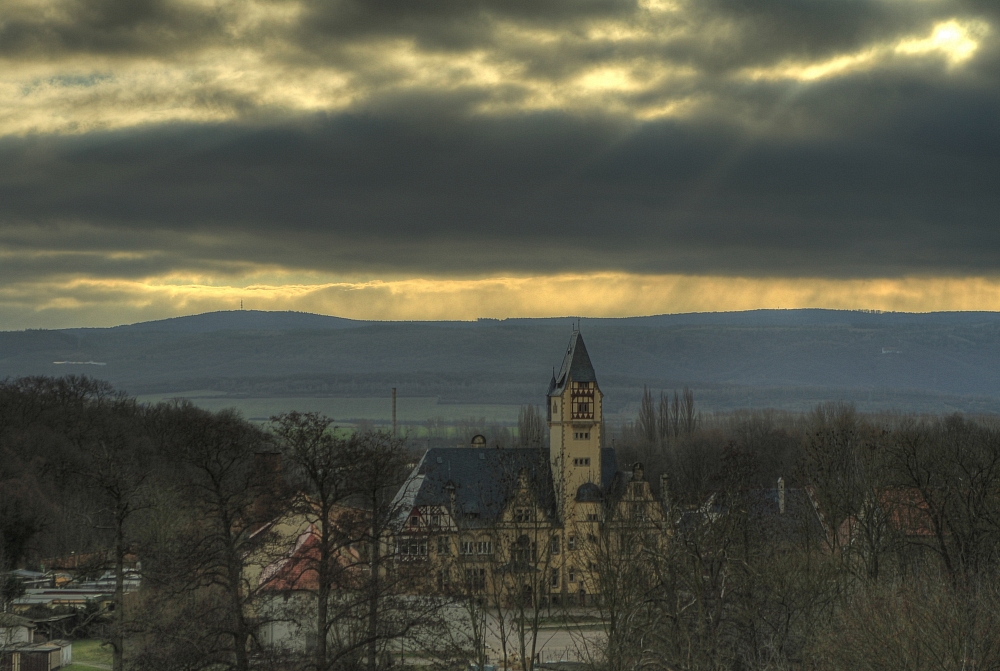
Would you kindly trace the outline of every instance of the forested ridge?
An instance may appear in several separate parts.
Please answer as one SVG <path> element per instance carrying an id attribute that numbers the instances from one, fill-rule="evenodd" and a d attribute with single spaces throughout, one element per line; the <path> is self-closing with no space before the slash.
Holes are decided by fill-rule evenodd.
<path id="1" fill-rule="evenodd" d="M 572 319 L 516 319 L 469 322 L 361 322 L 317 315 L 237 311 L 201 315 L 106 329 L 70 329 L 59 331 L 0 332 L 0 376 L 90 374 L 134 394 L 166 394 L 208 389 L 233 397 L 380 397 L 396 386 L 401 396 L 435 397 L 446 403 L 537 404 L 569 335 Z M 582 320 L 582 328 L 612 413 L 634 412 L 644 385 L 671 390 L 686 385 L 698 390 L 704 408 L 727 410 L 748 406 L 804 410 L 821 400 L 847 400 L 869 410 L 885 410 L 990 412 L 1000 410 L 1000 319 L 996 313 L 946 313 L 918 314 L 817 310 L 768 311 Z"/>

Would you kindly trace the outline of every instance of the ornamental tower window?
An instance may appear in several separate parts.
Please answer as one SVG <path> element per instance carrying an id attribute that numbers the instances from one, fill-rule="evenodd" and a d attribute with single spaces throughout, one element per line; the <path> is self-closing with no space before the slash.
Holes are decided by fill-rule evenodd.
<path id="1" fill-rule="evenodd" d="M 573 381 L 571 389 L 571 419 L 594 419 L 595 403 L 595 386 L 593 382 L 579 382 Z"/>

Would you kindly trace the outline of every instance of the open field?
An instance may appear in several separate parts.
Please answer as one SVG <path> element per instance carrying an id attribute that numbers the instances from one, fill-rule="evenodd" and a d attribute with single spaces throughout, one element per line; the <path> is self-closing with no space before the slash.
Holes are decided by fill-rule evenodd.
<path id="1" fill-rule="evenodd" d="M 203 390 L 172 394 L 155 394 L 138 396 L 140 402 L 153 403 L 174 398 L 185 398 L 203 409 L 215 411 L 234 407 L 250 420 L 265 421 L 274 415 L 292 410 L 323 413 L 342 423 L 351 424 L 358 420 L 365 420 L 385 425 L 391 422 L 391 400 L 388 396 L 381 398 L 294 397 L 270 397 L 252 398 L 228 396 L 223 393 Z M 451 422 L 473 418 L 506 424 L 516 424 L 520 406 L 499 404 L 458 404 L 440 403 L 436 397 L 397 397 L 397 420 L 405 424 L 422 423 L 438 418 Z"/>
<path id="2" fill-rule="evenodd" d="M 775 408 L 795 412 L 808 412 L 818 404 L 833 400 L 853 403 L 859 411 L 878 413 L 906 408 L 909 412 L 935 414 L 962 412 L 973 414 L 1000 413 L 1000 400 L 986 396 L 936 394 L 922 391 L 875 388 L 866 389 L 780 388 L 694 387 L 696 406 L 703 413 L 726 413 L 741 409 Z M 251 421 L 264 422 L 274 415 L 293 410 L 326 414 L 345 427 L 365 423 L 388 428 L 391 422 L 391 401 L 388 395 L 384 397 L 238 396 L 215 390 L 194 390 L 175 393 L 147 394 L 138 397 L 139 402 L 152 403 L 181 397 L 206 410 L 217 411 L 233 407 Z M 429 425 L 434 425 L 437 433 L 451 437 L 456 426 L 467 424 L 498 424 L 510 427 L 516 426 L 520 405 L 505 403 L 448 403 L 437 397 L 397 396 L 397 420 L 402 431 L 415 438 L 427 438 Z M 604 384 L 608 406 L 604 417 L 612 430 L 627 421 L 634 421 L 639 409 L 638 400 L 621 403 L 612 411 L 617 396 L 634 394 L 634 390 Z M 545 397 L 539 396 L 533 403 L 539 406 Z M 652 388 L 657 399 L 660 390 Z"/>

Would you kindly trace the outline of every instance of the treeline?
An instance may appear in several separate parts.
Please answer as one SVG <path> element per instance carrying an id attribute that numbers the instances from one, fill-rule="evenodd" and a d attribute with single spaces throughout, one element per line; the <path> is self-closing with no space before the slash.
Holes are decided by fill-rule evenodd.
<path id="1" fill-rule="evenodd" d="M 994 417 L 861 415 L 848 405 L 826 404 L 802 415 L 762 411 L 719 416 L 700 415 L 689 431 L 674 431 L 674 398 L 664 395 L 669 414 L 648 393 L 640 417 L 622 430 L 631 439 L 620 445 L 619 460 L 643 460 L 654 488 L 664 482 L 671 521 L 672 541 L 656 552 L 618 549 L 597 568 L 611 597 L 602 605 L 606 622 L 626 622 L 628 626 L 608 627 L 608 645 L 595 656 L 611 669 L 1000 669 L 1000 448 L 1000 429 Z"/>
<path id="2" fill-rule="evenodd" d="M 386 433 L 374 432 L 337 436 L 327 419 L 293 413 L 279 417 L 266 430 L 230 412 L 210 413 L 179 401 L 144 407 L 105 383 L 82 377 L 18 379 L 0 384 L 0 566 L 3 570 L 2 611 L 24 590 L 6 572 L 18 566 L 54 568 L 72 560 L 79 577 L 96 577 L 110 571 L 116 580 L 111 608 L 76 614 L 81 633 L 101 638 L 112 649 L 114 670 L 296 668 L 383 668 L 386 643 L 434 625 L 402 597 L 403 586 L 384 577 L 382 543 L 394 512 L 391 503 L 414 458 L 402 443 Z M 318 544 L 303 570 L 319 573 L 318 584 L 326 586 L 327 608 L 304 608 L 304 631 L 337 632 L 336 644 L 322 650 L 322 665 L 289 666 L 261 642 L 261 631 L 277 617 L 269 608 L 261 571 L 286 559 L 297 539 L 275 531 L 279 518 L 297 515 L 311 522 Z M 123 580 L 132 569 L 141 573 L 142 589 L 127 594 Z M 351 511 L 337 517 L 336 532 L 313 507 Z M 348 584 L 354 596 L 346 601 L 329 595 L 333 584 Z M 54 614 L 43 609 L 26 614 L 44 617 Z"/>
<path id="3" fill-rule="evenodd" d="M 611 670 L 864 669 L 1000 669 L 1000 425 L 992 418 L 861 415 L 850 406 L 826 404 L 805 415 L 766 411 L 711 415 L 699 412 L 692 393 L 646 394 L 638 420 L 613 432 L 621 470 L 637 463 L 667 510 L 665 525 L 654 530 L 661 542 L 645 542 L 651 526 L 645 512 L 634 527 L 607 508 L 608 538 L 597 539 L 590 571 L 603 592 L 598 606 L 606 636 L 585 646 L 595 666 Z M 422 662 L 449 669 L 472 656 L 460 647 L 434 650 L 456 626 L 435 604 L 408 595 L 408 586 L 386 568 L 389 549 L 380 544 L 399 513 L 393 498 L 416 454 L 384 432 L 337 435 L 326 418 L 289 413 L 263 428 L 228 412 L 213 414 L 180 402 L 144 406 L 100 381 L 69 377 L 17 379 L 0 384 L 0 568 L 31 567 L 74 553 L 94 575 L 111 570 L 118 579 L 111 611 L 89 614 L 88 629 L 112 646 L 115 671 L 276 668 L 381 670 L 393 664 L 392 650 L 420 651 Z M 288 552 L 267 525 L 282 508 L 311 516 L 316 545 L 308 564 L 325 596 L 300 616 L 305 631 L 322 632 L 305 661 L 273 658 L 259 636 L 265 624 L 279 624 L 262 604 L 258 567 Z M 518 437 L 495 430 L 509 444 L 545 444 L 544 420 L 537 408 L 525 407 L 519 419 Z M 121 579 L 138 562 L 143 589 L 127 596 Z M 6 578 L 0 587 L 4 604 L 17 597 L 20 586 Z M 268 455 L 282 454 L 281 477 Z"/>

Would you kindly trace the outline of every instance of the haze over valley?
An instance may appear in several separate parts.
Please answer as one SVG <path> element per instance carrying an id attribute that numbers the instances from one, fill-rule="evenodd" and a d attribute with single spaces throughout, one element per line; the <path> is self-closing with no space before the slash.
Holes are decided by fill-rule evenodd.
<path id="1" fill-rule="evenodd" d="M 0 377 L 83 374 L 110 381 L 118 388 L 150 401 L 179 396 L 212 410 L 234 406 L 253 419 L 292 409 L 322 411 L 342 421 L 370 420 L 382 424 L 390 419 L 389 389 L 398 388 L 400 421 L 415 424 L 437 417 L 452 421 L 473 417 L 513 424 L 521 404 L 541 404 L 555 360 L 552 354 L 564 347 L 575 318 L 484 320 L 472 322 L 370 322 L 296 312 L 223 311 L 117 327 L 0 332 Z M 701 411 L 728 411 L 741 408 L 804 410 L 826 400 L 848 400 L 864 411 L 963 412 L 1000 412 L 1000 313 L 980 312 L 912 314 L 822 310 L 761 310 L 580 320 L 592 357 L 602 372 L 609 421 L 633 419 L 645 384 L 656 393 L 691 386 Z"/>

